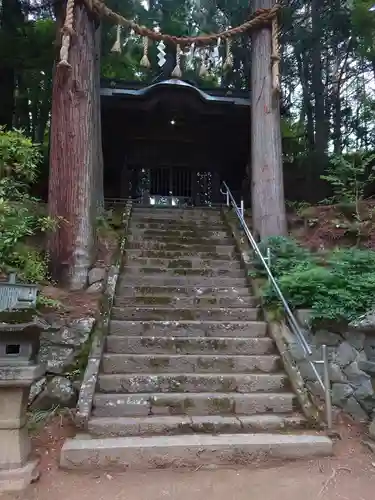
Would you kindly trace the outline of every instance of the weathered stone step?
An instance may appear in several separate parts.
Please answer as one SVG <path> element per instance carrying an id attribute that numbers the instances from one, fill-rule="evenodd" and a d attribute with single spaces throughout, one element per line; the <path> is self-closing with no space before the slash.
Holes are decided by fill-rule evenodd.
<path id="1" fill-rule="evenodd" d="M 174 239 L 178 240 L 185 239 L 202 239 L 204 240 L 209 239 L 220 240 L 229 238 L 228 232 L 222 228 L 218 230 L 214 230 L 205 228 L 199 229 L 198 225 L 195 229 L 160 229 L 142 229 L 131 227 L 129 230 L 128 235 L 137 239 Z"/>
<path id="2" fill-rule="evenodd" d="M 203 242 L 200 239 L 198 243 L 186 242 L 187 241 L 172 242 L 155 240 L 151 240 L 133 241 L 129 241 L 127 244 L 127 248 L 132 249 L 140 249 L 143 251 L 147 250 L 172 251 L 184 252 L 186 250 L 190 252 L 199 252 L 225 254 L 232 254 L 237 250 L 233 244 L 222 242 L 217 243 L 212 240 L 207 240 L 207 242 Z"/>
<path id="3" fill-rule="evenodd" d="M 111 334 L 115 335 L 130 336 L 138 335 L 143 336 L 161 336 L 176 337 L 185 336 L 228 337 L 264 337 L 267 332 L 267 323 L 260 321 L 243 321 L 233 322 L 211 321 L 179 321 L 175 322 L 163 321 L 125 321 L 111 320 L 109 330 Z"/>
<path id="4" fill-rule="evenodd" d="M 273 434 L 268 433 L 246 434 L 201 435 L 193 434 L 177 436 L 122 437 L 99 439 L 69 439 L 64 442 L 60 457 L 60 466 L 65 469 L 84 470 L 116 468 L 122 470 L 141 470 L 173 468 L 180 470 L 184 468 L 190 468 L 194 470 L 205 467 L 227 467 L 240 462 L 242 466 L 249 464 L 259 465 L 260 461 L 267 463 L 271 460 L 277 460 L 283 461 L 332 455 L 333 451 L 332 441 L 325 436 L 313 434 Z"/>
<path id="5" fill-rule="evenodd" d="M 243 394 L 230 392 L 222 393 L 201 393 L 163 393 L 141 394 L 108 394 L 98 393 L 94 395 L 92 415 L 98 417 L 115 417 L 161 415 L 174 415 L 178 414 L 199 416 L 204 415 L 250 415 L 258 413 L 286 413 L 295 411 L 296 397 L 292 392 L 264 393 L 253 393 Z"/>
<path id="6" fill-rule="evenodd" d="M 204 221 L 199 220 L 189 221 L 180 220 L 178 221 L 162 219 L 152 219 L 148 222 L 141 218 L 139 219 L 131 219 L 131 223 L 130 226 L 132 230 L 167 230 L 188 231 L 192 230 L 195 231 L 196 229 L 201 230 L 215 231 L 217 230 L 222 231 L 226 228 L 225 224 L 221 221 L 216 223 L 213 221 Z"/>
<path id="7" fill-rule="evenodd" d="M 136 287 L 124 285 L 117 290 L 117 297 L 135 297 L 140 296 L 144 297 L 149 296 L 163 296 L 186 297 L 209 298 L 213 297 L 218 298 L 231 298 L 235 299 L 240 297 L 245 299 L 249 294 L 249 289 L 246 287 L 217 287 L 187 286 L 183 287 L 143 286 Z"/>
<path id="8" fill-rule="evenodd" d="M 175 374 L 100 374 L 98 380 L 97 391 L 105 393 L 140 393 L 173 392 L 190 392 L 194 393 L 205 392 L 236 392 L 240 393 L 261 392 L 277 392 L 287 389 L 288 381 L 286 374 L 282 372 L 280 373 L 262 374 L 201 374 L 197 373 Z"/>
<path id="9" fill-rule="evenodd" d="M 123 307 L 136 306 L 167 306 L 180 308 L 185 307 L 190 308 L 195 306 L 198 307 L 209 307 L 213 306 L 222 307 L 248 307 L 256 306 L 258 301 L 255 297 L 251 296 L 224 297 L 208 296 L 192 296 L 152 295 L 151 294 L 142 296 L 131 297 L 123 296 L 121 291 L 121 296 L 116 295 L 114 302 L 115 306 Z"/>
<path id="10" fill-rule="evenodd" d="M 140 267 L 153 268 L 157 267 L 161 270 L 168 269 L 213 269 L 227 270 L 240 269 L 242 265 L 238 259 L 230 260 L 206 259 L 205 260 L 194 257 L 180 258 L 176 259 L 160 258 L 144 258 L 136 256 L 127 256 L 127 264 L 135 268 L 135 266 Z"/>
<path id="11" fill-rule="evenodd" d="M 134 221 L 149 222 L 161 220 L 172 220 L 176 222 L 181 220 L 186 221 L 192 220 L 203 221 L 215 221 L 218 223 L 223 222 L 220 213 L 220 211 L 216 210 L 211 211 L 193 210 L 180 210 L 176 211 L 172 209 L 173 210 L 162 209 L 164 210 L 152 211 L 144 211 L 132 210 L 132 218 Z"/>
<path id="12" fill-rule="evenodd" d="M 104 353 L 102 360 L 102 372 L 105 373 L 173 373 L 254 373 L 259 372 L 266 373 L 279 372 L 282 368 L 281 362 L 279 356 L 275 354 L 263 355 L 191 355 L 175 355 L 141 354 L 136 355 L 126 354 L 118 354 Z"/>
<path id="13" fill-rule="evenodd" d="M 152 229 L 167 228 L 173 227 L 177 229 L 191 229 L 193 226 L 197 228 L 210 226 L 213 228 L 221 230 L 225 230 L 227 226 L 223 221 L 221 217 L 215 214 L 212 214 L 208 216 L 203 216 L 191 214 L 186 214 L 183 216 L 179 216 L 175 217 L 167 214 L 149 217 L 150 215 L 141 216 L 137 214 L 132 214 L 130 223 L 130 227 L 133 227 L 141 229 L 150 228 Z M 151 226 L 157 226 L 156 228 Z"/>
<path id="14" fill-rule="evenodd" d="M 217 276 L 213 277 L 199 276 L 169 276 L 166 274 L 159 273 L 158 275 L 139 275 L 133 274 L 121 275 L 118 286 L 121 288 L 123 286 L 145 286 L 145 284 L 152 286 L 169 286 L 173 287 L 184 286 L 219 287 L 225 288 L 234 287 L 240 287 L 242 288 L 247 286 L 247 282 L 245 277 L 229 277 Z"/>
<path id="15" fill-rule="evenodd" d="M 118 336 L 110 335 L 107 339 L 107 352 L 111 353 L 126 354 L 145 354 L 149 353 L 156 354 L 249 354 L 253 355 L 262 354 L 266 354 L 274 352 L 274 345 L 272 339 L 268 337 L 253 338 L 203 337 L 179 337 L 173 338 L 169 337 L 139 336 Z"/>
<path id="16" fill-rule="evenodd" d="M 237 278 L 244 277 L 245 273 L 243 269 L 228 268 L 230 269 L 194 268 L 173 268 L 149 267 L 136 266 L 133 261 L 131 265 L 127 265 L 123 271 L 125 280 L 127 275 L 141 275 L 168 276 L 204 277 L 229 277 Z"/>
<path id="17" fill-rule="evenodd" d="M 152 307 L 140 306 L 138 307 L 113 307 L 112 312 L 112 318 L 119 320 L 155 320 L 168 321 L 191 320 L 216 320 L 229 321 L 244 320 L 246 321 L 257 320 L 260 312 L 259 308 L 236 308 L 230 309 L 217 307 L 203 308 L 185 308 L 183 309 L 167 307 Z"/>
<path id="18" fill-rule="evenodd" d="M 126 257 L 129 261 L 135 258 L 150 258 L 183 259 L 193 257 L 198 259 L 207 260 L 207 259 L 227 261 L 238 260 L 239 256 L 235 248 L 230 246 L 221 246 L 219 248 L 220 252 L 212 252 L 191 250 L 190 247 L 181 248 L 178 250 L 171 251 L 155 249 L 142 250 L 142 248 L 136 249 L 126 249 Z"/>
<path id="19" fill-rule="evenodd" d="M 179 244 L 192 245 L 202 245 L 213 246 L 223 244 L 231 244 L 232 240 L 228 235 L 225 237 L 220 238 L 216 237 L 178 236 L 169 236 L 167 233 L 164 237 L 160 236 L 157 237 L 153 235 L 129 234 L 127 239 L 129 243 L 140 243 L 149 241 L 153 243 L 157 242 L 159 244 L 163 243 L 167 245 Z"/>
<path id="20" fill-rule="evenodd" d="M 219 416 L 215 415 L 201 416 L 174 415 L 170 416 L 124 417 L 95 417 L 89 420 L 88 429 L 91 435 L 99 437 L 107 437 L 116 436 L 123 437 L 132 436 L 173 435 L 197 433 L 216 434 L 227 433 L 289 431 L 307 427 L 306 418 L 301 414 L 292 415 L 284 414 L 259 414 L 247 416 Z"/>

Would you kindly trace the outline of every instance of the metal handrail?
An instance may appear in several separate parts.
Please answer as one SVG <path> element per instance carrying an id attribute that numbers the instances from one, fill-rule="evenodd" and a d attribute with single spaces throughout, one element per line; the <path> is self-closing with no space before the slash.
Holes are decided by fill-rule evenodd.
<path id="1" fill-rule="evenodd" d="M 242 200 L 239 208 L 226 182 L 222 182 L 226 191 L 220 190 L 223 195 L 226 196 L 226 203 L 228 207 L 232 206 L 245 233 L 254 251 L 260 260 L 268 276 L 269 281 L 272 285 L 283 306 L 286 316 L 289 325 L 305 355 L 305 360 L 309 363 L 316 378 L 325 395 L 326 413 L 328 427 L 331 428 L 332 424 L 332 407 L 329 383 L 328 360 L 326 353 L 326 346 L 322 346 L 323 350 L 323 360 L 320 362 L 315 362 L 308 358 L 312 353 L 311 349 L 300 329 L 297 321 L 274 276 L 269 266 L 245 221 L 244 216 L 244 205 Z M 323 363 L 324 367 L 324 383 L 316 368 L 315 363 Z"/>

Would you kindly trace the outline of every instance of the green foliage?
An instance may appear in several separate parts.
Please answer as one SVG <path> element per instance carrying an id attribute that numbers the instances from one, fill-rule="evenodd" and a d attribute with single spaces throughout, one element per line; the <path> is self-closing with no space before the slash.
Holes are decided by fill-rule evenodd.
<path id="1" fill-rule="evenodd" d="M 47 265 L 45 256 L 33 248 L 26 244 L 26 238 L 55 229 L 55 222 L 42 214 L 37 200 L 28 195 L 28 186 L 36 180 L 39 164 L 41 157 L 39 150 L 34 144 L 19 131 L 6 132 L 0 128 L 0 164 L 1 168 L 0 179 L 0 268 L 3 272 L 7 272 L 11 269 L 16 270 L 19 276 L 27 281 L 38 282 L 47 280 Z"/>
<path id="2" fill-rule="evenodd" d="M 375 175 L 371 165 L 375 160 L 375 154 L 367 155 L 361 152 L 348 156 L 337 155 L 332 157 L 327 169 L 327 174 L 320 177 L 330 183 L 333 189 L 333 196 L 328 201 L 334 203 L 353 203 L 357 204 L 365 198 L 365 189 L 375 181 Z"/>
<path id="3" fill-rule="evenodd" d="M 282 251 L 279 264 L 274 256 L 274 266 L 276 270 L 279 287 L 292 308 L 307 308 L 312 310 L 314 320 L 331 320 L 340 322 L 344 321 L 349 322 L 373 307 L 373 298 L 375 294 L 375 252 L 367 250 L 354 249 L 338 249 L 326 254 L 312 255 L 304 249 L 297 250 L 295 241 L 291 240 L 288 245 L 286 241 L 281 245 Z M 279 300 L 272 286 L 267 282 L 263 291 L 265 303 L 272 308 L 279 305 Z M 288 264 L 288 251 L 291 259 Z"/>
<path id="4" fill-rule="evenodd" d="M 312 257 L 310 253 L 299 245 L 295 239 L 279 236 L 278 236 L 276 237 L 271 237 L 262 241 L 259 245 L 259 248 L 262 254 L 266 259 L 267 255 L 267 249 L 269 249 L 271 259 L 270 266 L 272 272 L 275 277 L 281 276 L 289 272 L 297 266 L 302 266 L 308 264 Z M 258 256 L 254 254 L 253 265 L 256 275 L 264 277 L 266 276 L 263 266 Z"/>

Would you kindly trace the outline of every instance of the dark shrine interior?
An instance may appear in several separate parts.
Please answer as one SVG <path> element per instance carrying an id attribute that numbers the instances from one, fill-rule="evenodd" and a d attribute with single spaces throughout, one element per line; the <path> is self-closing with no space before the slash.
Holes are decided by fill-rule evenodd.
<path id="1" fill-rule="evenodd" d="M 161 195 L 167 195 L 169 191 L 176 195 L 183 195 L 183 178 L 190 172 L 212 172 L 219 181 L 225 180 L 236 190 L 241 188 L 249 155 L 250 133 L 249 106 L 244 99 L 229 97 L 212 96 L 182 82 L 181 85 L 158 84 L 139 91 L 123 91 L 119 89 L 104 89 L 101 96 L 104 169 L 104 186 L 106 198 L 123 198 L 135 195 L 131 191 L 131 180 L 134 176 L 134 172 L 147 169 L 158 173 L 154 181 L 154 191 Z"/>

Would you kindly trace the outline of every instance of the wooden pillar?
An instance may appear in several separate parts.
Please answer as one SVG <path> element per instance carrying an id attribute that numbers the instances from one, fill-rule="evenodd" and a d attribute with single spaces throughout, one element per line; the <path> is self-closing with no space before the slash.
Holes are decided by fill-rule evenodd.
<path id="1" fill-rule="evenodd" d="M 58 230 L 50 235 L 49 243 L 52 277 L 73 289 L 82 289 L 86 284 L 88 271 L 93 259 L 95 236 L 95 219 L 97 215 L 97 200 L 100 184 L 97 178 L 100 168 L 97 164 L 99 160 L 99 146 L 98 110 L 99 102 L 97 76 L 97 55 L 95 45 L 96 23 L 82 3 L 78 3 L 74 10 L 74 25 L 75 33 L 71 40 L 69 55 L 70 68 L 56 66 L 54 78 L 52 100 L 52 114 L 50 148 L 49 203 L 49 215 L 62 218 Z"/>
<path id="2" fill-rule="evenodd" d="M 252 180 L 252 204 L 253 226 L 254 231 L 262 239 L 267 237 L 286 234 L 286 222 L 283 177 L 279 98 L 278 93 L 274 91 L 272 83 L 271 56 L 272 51 L 271 44 L 271 26 L 265 26 L 264 29 L 253 31 L 251 42 L 252 52 L 251 75 L 251 152 Z M 254 10 L 262 8 L 271 8 L 274 4 L 274 0 L 254 0 Z"/>

